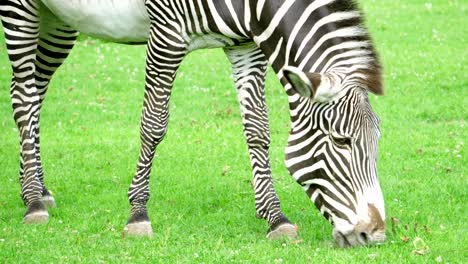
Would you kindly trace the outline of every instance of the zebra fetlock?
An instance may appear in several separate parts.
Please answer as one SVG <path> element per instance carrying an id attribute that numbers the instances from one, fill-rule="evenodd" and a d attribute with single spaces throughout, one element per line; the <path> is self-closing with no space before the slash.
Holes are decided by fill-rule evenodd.
<path id="1" fill-rule="evenodd" d="M 48 207 L 54 208 L 56 207 L 56 203 L 54 198 L 50 192 L 49 192 L 47 188 L 44 187 L 42 192 L 42 196 L 41 201 Z"/>

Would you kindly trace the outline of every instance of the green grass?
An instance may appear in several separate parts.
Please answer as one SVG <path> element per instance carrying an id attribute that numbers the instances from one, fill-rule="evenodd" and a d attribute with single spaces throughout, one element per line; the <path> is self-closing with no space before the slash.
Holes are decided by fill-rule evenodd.
<path id="1" fill-rule="evenodd" d="M 468 71 L 468 33 L 467 4 L 462 1 L 394 1 L 367 0 L 361 2 L 367 16 L 368 24 L 385 67 L 386 95 L 382 97 L 371 96 L 373 107 L 382 120 L 379 160 L 379 175 L 386 202 L 388 230 L 386 244 L 378 247 L 347 249 L 338 249 L 333 246 L 329 225 L 286 171 L 283 158 L 289 127 L 287 100 L 284 91 L 271 72 L 267 82 L 267 99 L 270 110 L 272 139 L 271 156 L 275 183 L 285 214 L 300 227 L 301 243 L 294 244 L 283 241 L 269 241 L 265 240 L 266 222 L 255 219 L 250 167 L 228 61 L 220 50 L 195 51 L 184 61 L 174 88 L 171 104 L 171 120 L 167 137 L 159 147 L 151 181 L 150 215 L 155 233 L 152 239 L 122 238 L 121 232 L 129 215 L 126 193 L 135 169 L 139 148 L 139 122 L 143 93 L 144 48 L 105 43 L 86 38 L 79 42 L 52 82 L 42 114 L 42 152 L 47 184 L 57 199 L 58 208 L 50 210 L 51 217 L 48 225 L 26 226 L 20 223 L 25 210 L 19 197 L 18 168 L 18 136 L 12 117 L 9 95 L 10 68 L 6 55 L 3 34 L 0 38 L 0 251 L 0 263 L 119 263 L 161 262 L 166 263 L 360 263 L 364 262 L 387 263 L 462 263 L 468 261 L 467 220 L 467 153 L 463 142 L 467 139 Z M 400 222 L 392 233 L 391 217 L 398 218 Z M 423 248 L 422 243 L 430 249 L 417 256 L 414 250 Z"/>

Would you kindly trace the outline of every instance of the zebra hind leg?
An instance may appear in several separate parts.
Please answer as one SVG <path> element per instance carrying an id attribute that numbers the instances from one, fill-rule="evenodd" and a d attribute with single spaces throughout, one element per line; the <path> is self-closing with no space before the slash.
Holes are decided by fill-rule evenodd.
<path id="1" fill-rule="evenodd" d="M 174 39 L 154 37 L 164 35 L 165 30 L 169 29 L 177 32 L 177 28 L 171 28 L 169 23 L 161 30 L 157 24 L 152 24 L 149 41 L 147 47 L 146 72 L 146 79 L 144 100 L 141 121 L 141 127 L 140 131 L 141 139 L 141 143 L 140 154 L 136 174 L 133 179 L 128 192 L 129 201 L 131 205 L 131 215 L 124 229 L 123 235 L 142 236 L 151 236 L 153 232 L 147 211 L 146 205 L 150 195 L 149 188 L 149 180 L 152 163 L 157 146 L 163 139 L 166 133 L 167 129 L 169 113 L 169 102 L 172 86 L 175 78 L 176 72 L 183 58 L 186 54 L 186 46 L 181 37 L 179 43 Z"/>
<path id="2" fill-rule="evenodd" d="M 41 161 L 40 148 L 40 110 L 46 95 L 47 89 L 53 74 L 62 64 L 67 57 L 74 45 L 78 36 L 78 32 L 59 20 L 45 7 L 41 5 L 41 21 L 47 21 L 40 24 L 40 35 L 36 52 L 35 70 L 35 81 L 39 96 L 39 112 L 36 129 L 35 137 L 36 153 L 36 159 L 38 163 L 38 177 L 43 186 L 42 193 L 42 202 L 49 207 L 56 207 L 56 202 L 50 191 L 46 187 L 44 181 L 44 174 Z"/>
<path id="3" fill-rule="evenodd" d="M 270 166 L 269 155 L 270 136 L 268 120 L 268 113 L 265 101 L 265 96 L 264 89 L 267 65 L 267 61 L 259 48 L 254 43 L 239 47 L 225 48 L 225 52 L 232 64 L 234 76 L 242 117 L 244 134 L 248 147 L 254 180 L 255 203 L 257 218 L 262 218 L 267 220 L 270 227 L 267 232 L 267 239 L 276 239 L 284 237 L 295 239 L 297 235 L 296 227 L 282 214 L 280 207 L 280 203 L 273 185 Z"/>

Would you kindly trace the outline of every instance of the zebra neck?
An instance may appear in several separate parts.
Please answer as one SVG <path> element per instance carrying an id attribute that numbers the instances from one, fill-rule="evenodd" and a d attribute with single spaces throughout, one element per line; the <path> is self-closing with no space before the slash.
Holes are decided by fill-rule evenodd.
<path id="1" fill-rule="evenodd" d="M 60 20 L 77 30 L 86 34 L 114 42 L 146 42 L 148 37 L 150 22 L 149 17 L 146 11 L 144 0 L 65 0 L 41 0 L 43 4 L 48 9 Z"/>

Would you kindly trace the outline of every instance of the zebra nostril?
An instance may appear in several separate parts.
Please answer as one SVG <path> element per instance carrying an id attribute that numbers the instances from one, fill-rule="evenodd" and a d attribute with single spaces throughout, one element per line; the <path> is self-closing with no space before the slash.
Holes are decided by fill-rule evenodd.
<path id="1" fill-rule="evenodd" d="M 367 243 L 368 241 L 368 234 L 364 232 L 362 232 L 361 231 L 360 236 L 363 240 L 363 241 Z"/>

